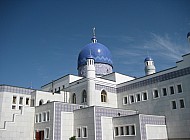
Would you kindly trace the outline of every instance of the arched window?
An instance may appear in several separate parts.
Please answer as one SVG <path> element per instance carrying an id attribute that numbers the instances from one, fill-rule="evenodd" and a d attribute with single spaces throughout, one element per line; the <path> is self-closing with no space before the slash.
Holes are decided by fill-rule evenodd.
<path id="1" fill-rule="evenodd" d="M 74 92 L 73 96 L 73 100 L 72 103 L 76 104 L 76 94 Z"/>
<path id="2" fill-rule="evenodd" d="M 102 90 L 101 95 L 101 102 L 107 102 L 107 94 L 105 90 Z"/>
<path id="3" fill-rule="evenodd" d="M 83 90 L 82 95 L 82 103 L 87 102 L 87 95 L 86 90 Z"/>
<path id="4" fill-rule="evenodd" d="M 48 100 L 47 103 L 50 103 L 50 100 Z"/>
<path id="5" fill-rule="evenodd" d="M 42 105 L 43 104 L 43 100 L 42 99 L 39 101 L 39 105 Z"/>

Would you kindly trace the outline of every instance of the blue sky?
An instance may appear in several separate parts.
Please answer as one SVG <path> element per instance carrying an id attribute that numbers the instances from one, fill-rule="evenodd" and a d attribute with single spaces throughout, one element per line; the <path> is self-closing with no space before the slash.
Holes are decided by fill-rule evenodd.
<path id="1" fill-rule="evenodd" d="M 96 34 L 98 41 L 108 47 L 112 53 L 114 65 L 114 71 L 133 76 L 139 77 L 144 76 L 144 59 L 148 54 L 154 59 L 157 71 L 160 71 L 175 66 L 175 62 L 182 59 L 181 55 L 185 54 L 190 52 L 190 48 L 186 36 L 190 29 L 190 0 L 59 0 L 52 1 L 48 0 L 1 0 L 0 5 L 0 84 L 5 84 L 24 87 L 30 87 L 31 83 L 34 88 L 39 88 L 43 85 L 49 82 L 67 74 L 73 74 L 77 75 L 77 60 L 80 50 L 87 44 L 91 42 L 92 32 L 92 28 L 96 26 Z"/>

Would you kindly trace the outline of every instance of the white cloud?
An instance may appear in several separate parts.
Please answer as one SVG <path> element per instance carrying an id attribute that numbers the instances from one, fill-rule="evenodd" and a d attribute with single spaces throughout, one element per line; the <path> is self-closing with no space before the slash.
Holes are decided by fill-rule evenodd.
<path id="1" fill-rule="evenodd" d="M 154 33 L 151 33 L 151 38 L 148 42 L 147 40 L 145 44 L 145 49 L 146 49 L 152 53 L 155 53 L 153 54 L 161 57 L 166 57 L 171 60 L 173 61 L 177 61 L 181 59 L 181 56 L 189 51 L 189 49 L 184 46 L 183 45 L 185 44 L 180 44 L 180 42 L 177 42 L 177 41 L 173 39 L 173 40 L 166 34 L 163 36 L 158 35 Z"/>

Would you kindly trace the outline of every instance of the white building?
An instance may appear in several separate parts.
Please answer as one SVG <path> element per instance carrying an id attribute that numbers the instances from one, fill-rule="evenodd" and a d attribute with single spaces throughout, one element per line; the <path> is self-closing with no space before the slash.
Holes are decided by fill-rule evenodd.
<path id="1" fill-rule="evenodd" d="M 67 75 L 60 78 L 41 87 L 41 90 L 30 89 L 5 85 L 0 85 L 0 140 L 69 140 L 73 135 L 78 140 L 150 140 L 156 139 L 163 140 L 185 140 L 190 139 L 190 54 L 184 55 L 182 60 L 176 63 L 175 67 L 162 71 L 156 72 L 153 60 L 149 56 L 145 60 L 145 77 L 136 78 L 114 72 L 111 54 L 108 48 L 98 42 L 94 34 L 92 39 L 92 43 L 86 45 L 79 54 L 78 61 L 78 76 L 72 75 Z"/>

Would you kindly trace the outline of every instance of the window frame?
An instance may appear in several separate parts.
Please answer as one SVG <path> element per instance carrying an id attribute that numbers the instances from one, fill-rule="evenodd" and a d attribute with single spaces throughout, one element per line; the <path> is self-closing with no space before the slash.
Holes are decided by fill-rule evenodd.
<path id="1" fill-rule="evenodd" d="M 175 93 L 175 89 L 174 85 L 170 85 L 169 88 L 170 95 L 174 95 Z M 171 90 L 172 87 L 173 90 Z M 172 93 L 172 91 L 173 91 L 173 92 Z"/>
<path id="2" fill-rule="evenodd" d="M 106 90 L 103 89 L 101 92 L 101 103 L 106 103 L 107 101 L 107 94 Z"/>
<path id="3" fill-rule="evenodd" d="M 135 97 L 136 102 L 141 102 L 142 99 L 141 98 L 141 93 L 137 93 L 136 92 Z M 139 95 L 139 99 L 141 100 L 136 100 L 138 99 L 138 94 Z"/>
<path id="4" fill-rule="evenodd" d="M 156 88 L 154 89 L 153 90 L 153 99 L 157 99 L 160 98 L 159 90 Z"/>
<path id="5" fill-rule="evenodd" d="M 185 99 L 184 98 L 180 98 L 179 101 L 179 107 L 180 109 L 184 109 L 185 107 Z M 183 102 L 183 107 L 180 105 L 182 105 L 181 102 L 182 100 Z"/>
<path id="6" fill-rule="evenodd" d="M 162 87 L 161 91 L 162 93 L 163 98 L 164 97 L 168 96 L 168 91 L 167 87 Z M 165 90 L 165 92 L 164 92 L 164 88 Z M 167 94 L 163 94 L 165 93 L 166 93 Z"/>
<path id="7" fill-rule="evenodd" d="M 176 100 L 171 100 L 171 108 L 172 110 L 176 110 L 177 108 L 177 104 Z M 175 107 L 174 104 L 173 103 L 175 103 Z"/>
<path id="8" fill-rule="evenodd" d="M 46 127 L 44 133 L 44 138 L 46 139 L 50 139 L 50 127 Z M 48 131 L 48 136 L 47 133 L 47 129 Z"/>
<path id="9" fill-rule="evenodd" d="M 179 84 L 176 84 L 176 90 L 178 94 L 184 93 L 183 92 L 183 88 L 181 83 L 177 83 Z M 179 90 L 178 86 L 180 86 L 181 90 L 181 92 L 179 92 Z"/>
<path id="10" fill-rule="evenodd" d="M 141 91 L 142 101 L 147 101 L 148 99 L 148 92 L 147 91 L 143 91 L 142 93 Z M 143 95 L 146 95 L 146 99 L 144 98 L 145 96 Z"/>
<path id="11" fill-rule="evenodd" d="M 88 138 L 88 135 L 87 126 L 83 126 L 82 129 L 82 138 Z M 85 129 L 85 134 L 84 132 Z"/>
<path id="12" fill-rule="evenodd" d="M 129 103 L 128 99 L 128 96 L 124 96 L 123 99 L 123 105 L 127 105 Z"/>

